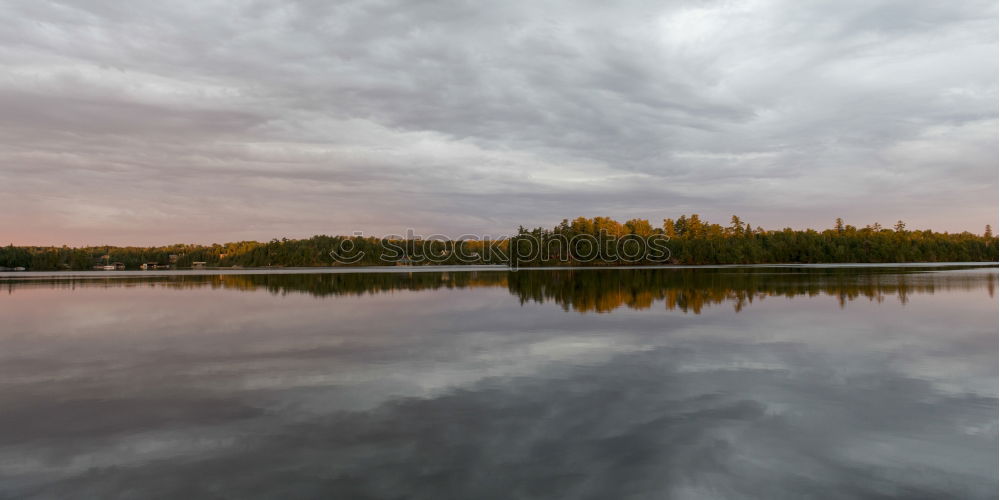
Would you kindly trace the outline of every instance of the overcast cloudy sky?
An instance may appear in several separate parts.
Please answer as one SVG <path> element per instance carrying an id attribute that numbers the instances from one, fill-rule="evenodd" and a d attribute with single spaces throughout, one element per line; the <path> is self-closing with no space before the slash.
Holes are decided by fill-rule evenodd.
<path id="1" fill-rule="evenodd" d="M 88 1 L 0 0 L 0 239 L 18 244 L 152 244 L 302 237 L 317 234 L 424 232 L 502 234 L 521 224 L 550 226 L 576 215 L 660 219 L 692 212 L 722 223 L 734 212 L 763 227 L 829 227 L 837 215 L 856 225 L 904 219 L 912 227 L 981 232 L 986 223 L 997 225 L 998 155 L 998 8 L 995 0 L 801 1 L 425 1 Z"/>

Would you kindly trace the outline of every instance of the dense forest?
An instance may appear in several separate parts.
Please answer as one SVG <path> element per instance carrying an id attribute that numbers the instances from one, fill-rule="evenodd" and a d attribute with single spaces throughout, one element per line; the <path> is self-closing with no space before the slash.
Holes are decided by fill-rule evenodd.
<path id="1" fill-rule="evenodd" d="M 928 230 L 909 230 L 901 220 L 890 229 L 874 224 L 859 228 L 837 219 L 832 228 L 824 230 L 768 230 L 753 227 L 734 215 L 728 225 L 710 223 L 693 214 L 665 220 L 658 228 L 645 219 L 633 219 L 622 223 L 606 217 L 568 219 L 553 228 L 518 229 L 516 235 L 506 239 L 487 241 L 396 240 L 367 237 L 319 236 L 303 239 L 275 239 L 268 242 L 247 241 L 210 245 L 181 244 L 158 247 L 132 247 L 100 246 L 77 248 L 66 247 L 14 246 L 0 247 L 0 268 L 35 270 L 86 270 L 118 265 L 118 269 L 216 267 L 301 267 L 310 266 L 510 264 L 525 266 L 658 264 L 858 263 L 919 262 L 993 262 L 998 260 L 998 239 L 988 225 L 983 235 L 968 233 L 941 233 Z M 654 251 L 622 251 L 651 243 Z"/>
<path id="2" fill-rule="evenodd" d="M 676 264 L 850 263 L 933 262 L 993 262 L 998 260 L 998 240 L 988 224 L 982 236 L 966 232 L 954 234 L 933 232 L 929 230 L 908 230 L 904 222 L 898 221 L 893 228 L 885 228 L 877 223 L 860 228 L 846 224 L 838 217 L 832 228 L 825 230 L 766 230 L 760 227 L 754 228 L 734 214 L 727 226 L 702 221 L 697 214 L 664 220 L 661 227 L 653 227 L 647 220 L 635 219 L 622 223 L 609 218 L 564 220 L 561 224 L 550 230 L 539 228 L 529 231 L 522 228 L 514 239 L 514 248 L 529 246 L 540 240 L 543 248 L 554 238 L 572 240 L 580 235 L 591 235 L 590 240 L 622 240 L 631 237 L 664 237 L 669 251 L 668 263 Z M 585 263 L 591 251 L 588 244 L 569 246 L 568 255 L 516 250 L 514 255 L 532 255 L 538 257 L 530 262 L 520 258 L 519 265 L 554 265 L 558 262 Z M 611 264 L 651 264 L 657 262 L 647 259 L 632 259 L 617 254 L 614 245 L 609 245 L 608 260 Z"/>

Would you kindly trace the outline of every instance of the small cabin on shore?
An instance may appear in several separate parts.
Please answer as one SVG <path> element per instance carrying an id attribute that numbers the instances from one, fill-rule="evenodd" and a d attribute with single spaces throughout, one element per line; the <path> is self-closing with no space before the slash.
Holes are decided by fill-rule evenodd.
<path id="1" fill-rule="evenodd" d="M 118 262 L 113 263 L 104 265 L 96 265 L 92 268 L 95 270 L 112 271 L 122 271 L 126 268 L 124 263 Z"/>

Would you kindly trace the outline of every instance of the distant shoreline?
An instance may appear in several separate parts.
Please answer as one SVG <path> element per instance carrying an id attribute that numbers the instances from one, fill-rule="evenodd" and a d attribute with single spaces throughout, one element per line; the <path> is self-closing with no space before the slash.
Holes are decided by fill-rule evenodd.
<path id="1" fill-rule="evenodd" d="M 727 226 L 706 222 L 695 213 L 665 220 L 657 226 L 644 219 L 631 219 L 622 223 L 607 217 L 565 219 L 551 229 L 518 227 L 516 234 L 497 239 L 484 235 L 464 235 L 454 240 L 440 234 L 425 237 L 408 230 L 406 236 L 366 237 L 358 230 L 351 236 L 316 235 L 306 239 L 273 239 L 267 242 L 247 241 L 208 245 L 179 244 L 159 247 L 61 247 L 13 246 L 0 247 L 0 271 L 154 271 L 188 269 L 201 270 L 281 268 L 326 268 L 330 266 L 353 266 L 381 269 L 388 265 L 552 267 L 593 266 L 731 265 L 789 263 L 997 262 L 1000 242 L 988 224 L 981 236 L 966 232 L 955 234 L 910 229 L 900 220 L 890 229 L 874 223 L 860 229 L 837 218 L 832 228 L 823 230 L 769 230 L 753 227 L 735 214 Z"/>

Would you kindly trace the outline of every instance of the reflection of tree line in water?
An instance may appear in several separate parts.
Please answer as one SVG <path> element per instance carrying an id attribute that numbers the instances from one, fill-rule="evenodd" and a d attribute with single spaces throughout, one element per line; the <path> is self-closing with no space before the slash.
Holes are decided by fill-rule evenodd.
<path id="1" fill-rule="evenodd" d="M 667 309 L 699 314 L 705 306 L 731 302 L 737 312 L 757 300 L 772 296 L 828 295 L 837 297 L 841 306 L 860 297 L 881 302 L 886 296 L 895 295 L 904 305 L 912 293 L 932 293 L 936 290 L 977 290 L 985 286 L 992 297 L 996 288 L 994 274 L 938 275 L 897 270 L 859 273 L 857 269 L 814 269 L 746 270 L 736 271 L 729 269 L 678 269 L 669 272 L 642 270 L 608 271 L 553 271 L 543 278 L 524 272 L 513 274 L 508 287 L 525 302 L 556 302 L 565 309 L 583 312 L 608 312 L 622 306 L 634 309 L 648 309 L 661 300 Z"/>
<path id="2" fill-rule="evenodd" d="M 701 269 L 643 269 L 530 271 L 442 272 L 366 274 L 315 274 L 172 276 L 130 279 L 115 278 L 62 281 L 20 281 L 8 283 L 9 292 L 26 285 L 66 288 L 81 286 L 199 288 L 229 289 L 248 291 L 264 289 L 273 294 L 304 293 L 319 297 L 376 294 L 402 290 L 411 291 L 484 287 L 505 287 L 523 302 L 555 302 L 565 309 L 583 312 L 608 312 L 623 306 L 635 309 L 648 309 L 661 300 L 667 309 L 699 314 L 706 306 L 732 302 L 737 313 L 752 302 L 771 296 L 826 295 L 837 297 L 841 306 L 860 297 L 880 302 L 892 295 L 904 304 L 913 293 L 933 293 L 937 290 L 975 290 L 985 288 L 991 297 L 995 293 L 996 277 L 994 273 L 937 274 L 918 269 L 894 268 L 867 269 L 847 268 L 807 269 L 800 268 Z"/>
<path id="3" fill-rule="evenodd" d="M 6 281 L 8 291 L 31 286 L 49 288 L 72 289 L 78 287 L 121 287 L 152 288 L 159 287 L 184 289 L 195 288 L 229 289 L 247 291 L 264 289 L 273 294 L 304 293 L 320 297 L 331 296 L 376 294 L 401 290 L 414 291 L 447 288 L 501 287 L 506 285 L 506 271 L 494 272 L 482 272 L 372 273 L 260 274 L 192 275 L 175 275 L 131 277 L 84 278 L 61 280 L 40 279 L 36 280 L 26 280 L 22 279 Z"/>

